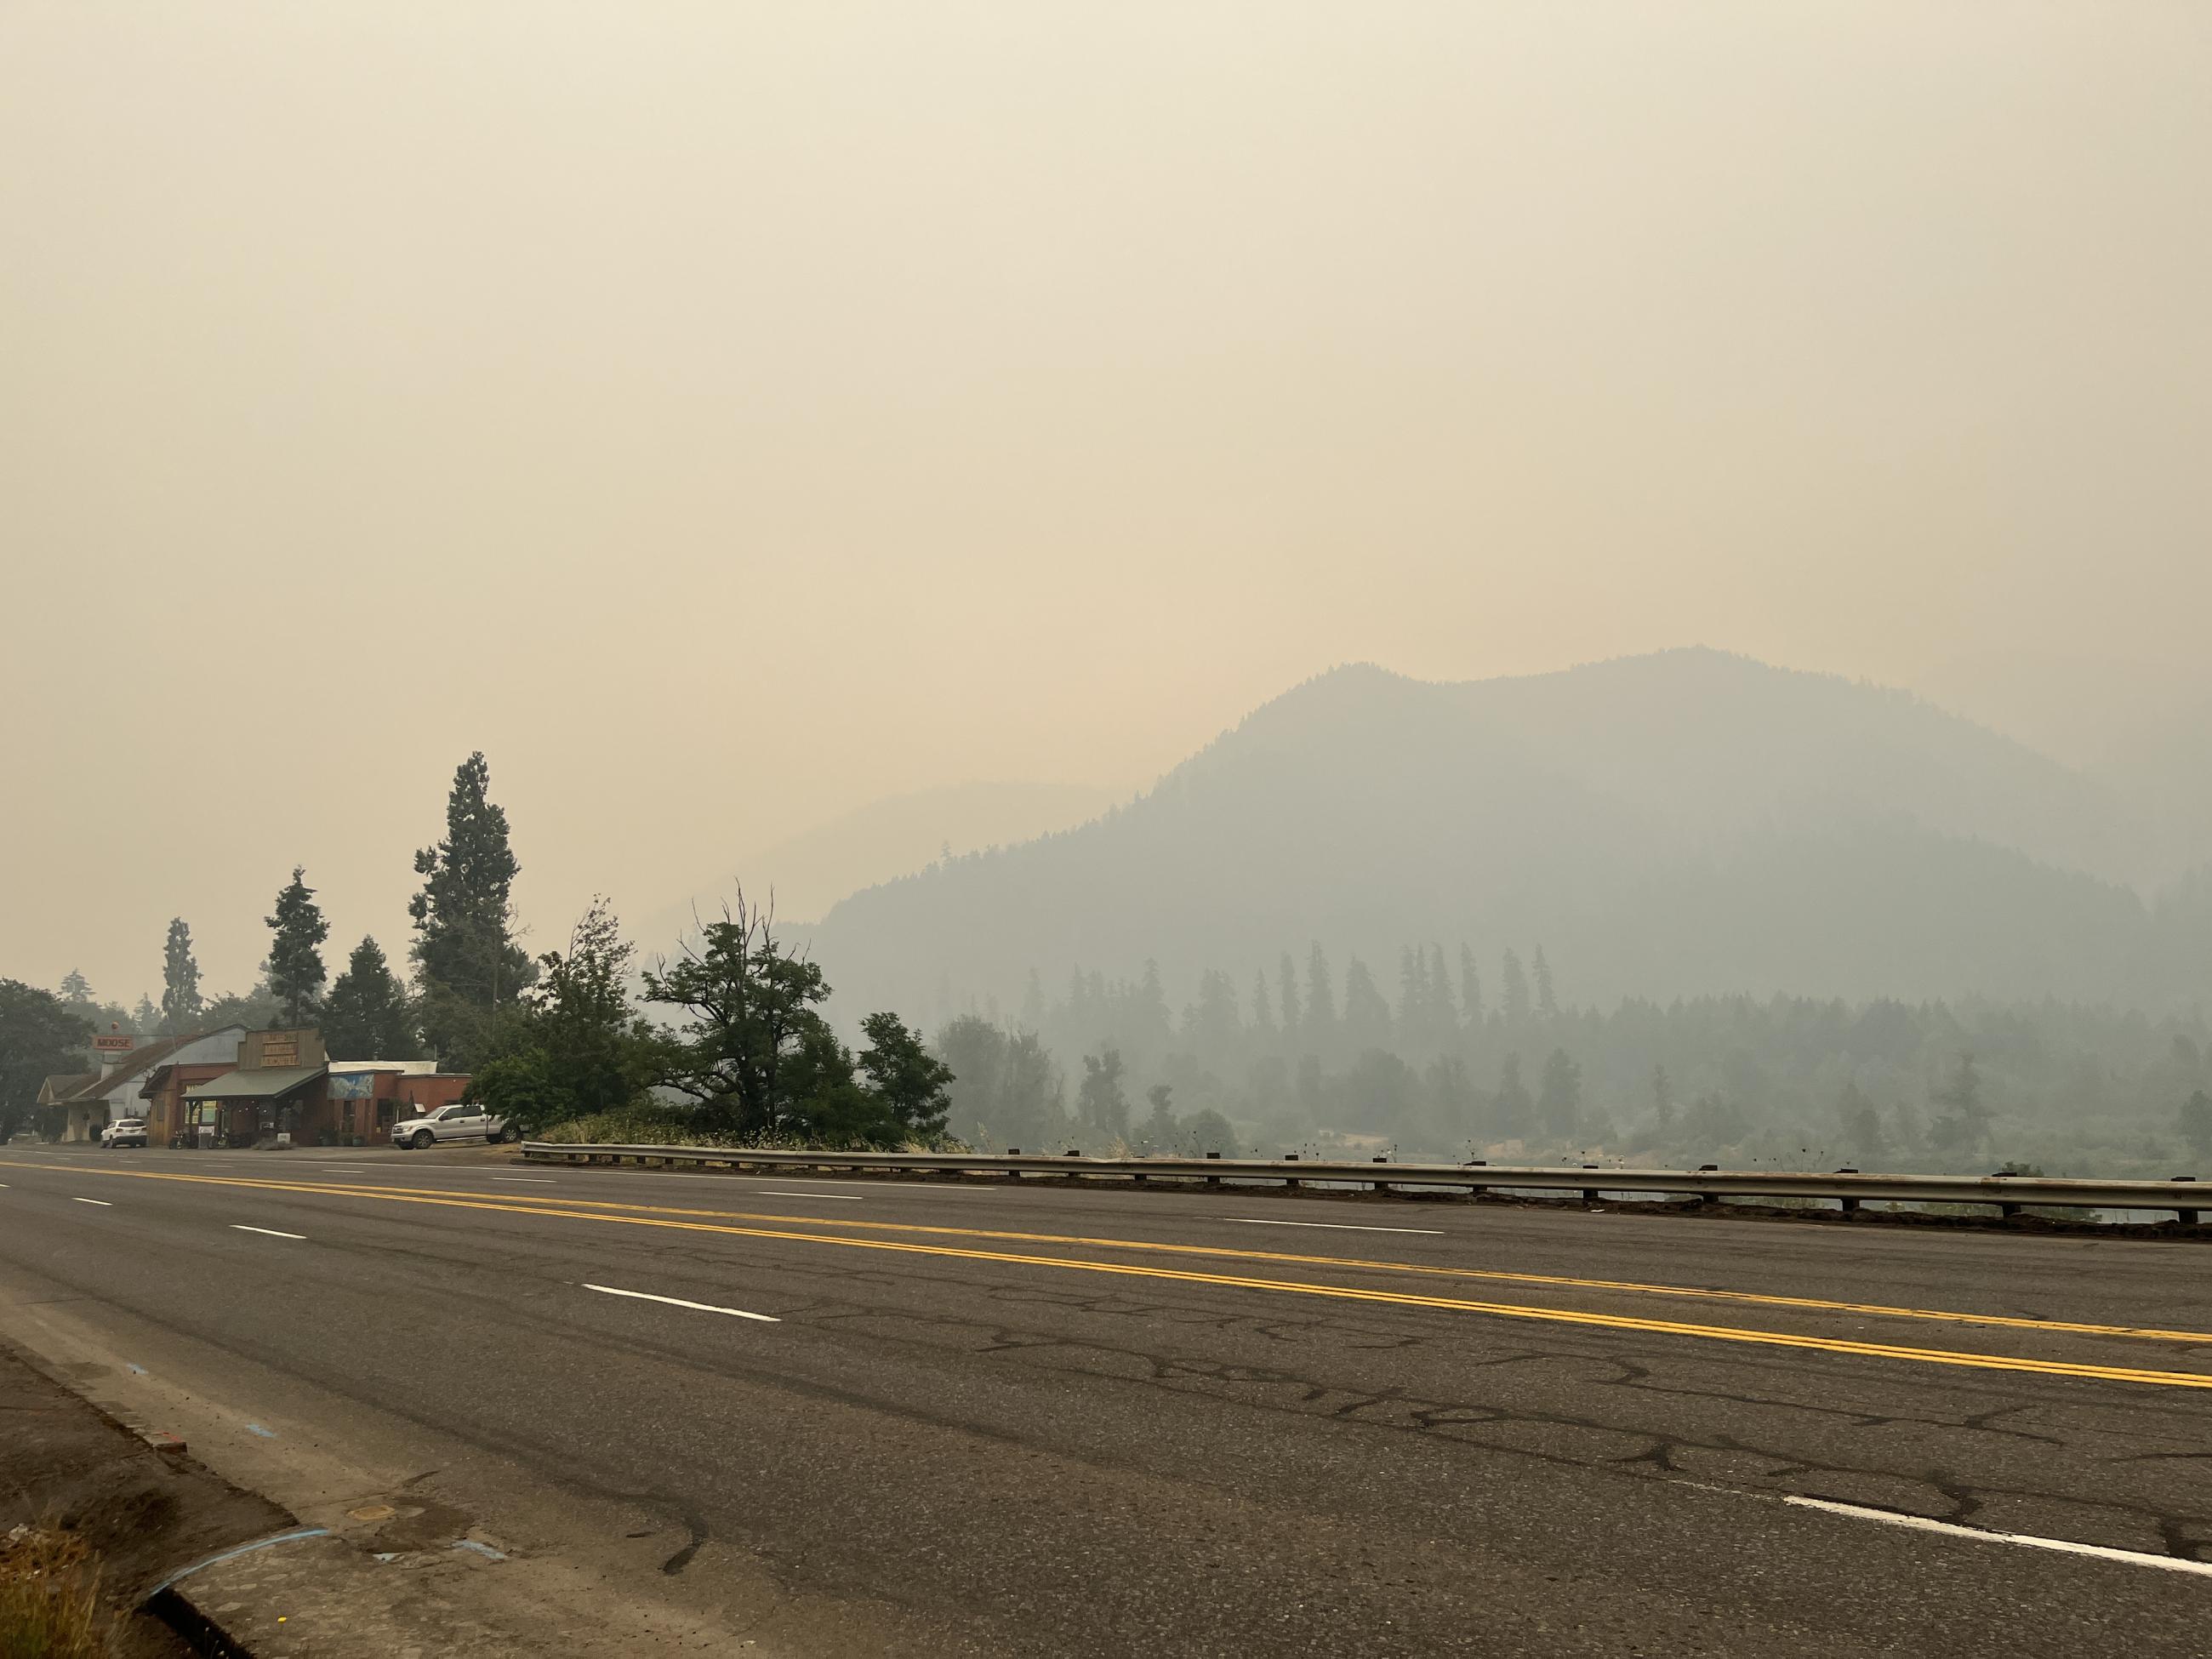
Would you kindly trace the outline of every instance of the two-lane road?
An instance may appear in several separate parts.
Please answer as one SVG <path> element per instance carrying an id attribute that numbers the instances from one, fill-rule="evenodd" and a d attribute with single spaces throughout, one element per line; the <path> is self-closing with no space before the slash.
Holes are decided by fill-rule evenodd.
<path id="1" fill-rule="evenodd" d="M 2212 1610 L 2212 1256 L 2189 1244 L 1832 1228 L 1427 1203 L 549 1169 L 479 1155 L 112 1153 L 15 1147 L 0 1155 L 0 1330 L 77 1375 L 104 1401 L 184 1424 L 212 1460 L 315 1519 L 390 1511 L 364 1492 L 411 1493 L 420 1534 L 471 1528 L 501 1546 L 480 1582 L 595 1584 L 640 1620 L 665 1607 L 669 1646 L 757 1639 L 769 1652 L 1178 1653 L 1869 1652 L 2056 1653 L 2124 1639 L 2134 1653 L 2203 1653 Z"/>

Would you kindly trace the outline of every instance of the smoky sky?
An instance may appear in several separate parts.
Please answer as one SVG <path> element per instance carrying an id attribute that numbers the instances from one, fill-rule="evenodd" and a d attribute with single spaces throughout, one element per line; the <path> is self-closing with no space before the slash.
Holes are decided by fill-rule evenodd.
<path id="1" fill-rule="evenodd" d="M 554 943 L 594 889 L 642 914 L 764 845 L 878 797 L 971 779 L 1139 786 L 1277 690 L 1346 659 L 1460 679 L 1698 641 L 1911 687 L 2077 762 L 2212 698 L 2212 379 L 2210 10 L 2200 4 L 1854 4 L 971 3 L 14 3 L 0 11 L 0 972 L 50 984 L 76 965 L 109 997 L 155 988 L 167 918 L 188 916 L 215 988 L 243 987 L 267 942 L 259 918 L 296 862 L 332 913 L 332 963 L 366 930 L 400 951 L 412 849 L 433 839 L 453 763 L 481 747 L 514 819 L 535 949 Z"/>

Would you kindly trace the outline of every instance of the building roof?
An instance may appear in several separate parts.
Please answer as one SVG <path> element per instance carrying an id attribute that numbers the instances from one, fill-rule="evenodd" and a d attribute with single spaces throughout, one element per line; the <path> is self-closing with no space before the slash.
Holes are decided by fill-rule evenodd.
<path id="1" fill-rule="evenodd" d="M 83 1083 L 64 1099 L 70 1103 L 86 1102 L 107 1096 L 119 1085 L 142 1077 L 148 1072 L 195 1043 L 234 1030 L 243 1035 L 244 1026 L 234 1024 L 155 1041 L 135 1049 L 104 1077 L 97 1073 L 88 1074 Z"/>
<path id="2" fill-rule="evenodd" d="M 325 1066 L 235 1069 L 206 1083 L 187 1088 L 184 1094 L 186 1101 L 276 1100 L 307 1085 L 322 1079 L 328 1072 Z"/>
<path id="3" fill-rule="evenodd" d="M 44 1079 L 38 1097 L 38 1103 L 52 1105 L 64 1102 L 87 1085 L 97 1080 L 99 1074 L 95 1072 L 64 1074 L 52 1074 Z"/>
<path id="4" fill-rule="evenodd" d="M 217 1075 L 235 1066 L 234 1060 L 215 1061 L 165 1062 L 155 1067 L 146 1074 L 138 1093 L 140 1099 L 154 1098 L 174 1073 L 185 1069 L 204 1068 Z"/>

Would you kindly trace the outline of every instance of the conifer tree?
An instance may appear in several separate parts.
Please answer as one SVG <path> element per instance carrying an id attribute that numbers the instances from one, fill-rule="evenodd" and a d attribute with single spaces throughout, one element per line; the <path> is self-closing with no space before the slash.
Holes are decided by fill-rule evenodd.
<path id="1" fill-rule="evenodd" d="M 164 947 L 164 990 L 160 1010 L 160 1029 L 166 1034 L 179 1034 L 196 1029 L 203 1016 L 205 1006 L 190 928 L 179 916 L 170 921 Z"/>
<path id="2" fill-rule="evenodd" d="M 305 886 L 303 866 L 295 866 L 289 884 L 276 896 L 275 912 L 265 920 L 274 935 L 268 963 L 270 989 L 282 1003 L 289 1024 L 304 1025 L 314 1012 L 317 998 L 328 975 L 319 949 L 330 933 L 327 922 L 313 900 L 314 890 Z"/>
<path id="3" fill-rule="evenodd" d="M 1528 979 L 1521 960 L 1514 951 L 1509 948 L 1504 953 L 1501 977 L 1502 1012 L 1509 1026 L 1517 1028 L 1526 1024 L 1530 1015 L 1530 996 Z"/>
<path id="4" fill-rule="evenodd" d="M 512 849 L 506 812 L 488 799 L 489 767 L 480 750 L 458 766 L 448 797 L 445 838 L 416 854 L 415 868 L 424 884 L 409 905 L 416 935 L 410 950 L 422 990 L 423 1024 L 437 1051 L 449 1063 L 467 1065 L 483 1045 L 494 1012 L 515 1001 L 535 981 L 538 969 L 515 940 L 510 890 L 520 866 Z"/>
<path id="5" fill-rule="evenodd" d="M 1305 1026 L 1317 1040 L 1325 1040 L 1336 1025 L 1334 997 L 1326 952 L 1317 941 L 1311 945 L 1308 962 Z"/>
<path id="6" fill-rule="evenodd" d="M 323 1011 L 322 1028 L 326 1050 L 333 1058 L 350 1060 L 416 1058 L 419 1046 L 406 991 L 391 969 L 385 954 L 373 937 L 364 937 L 350 955 L 346 970 L 335 980 Z"/>

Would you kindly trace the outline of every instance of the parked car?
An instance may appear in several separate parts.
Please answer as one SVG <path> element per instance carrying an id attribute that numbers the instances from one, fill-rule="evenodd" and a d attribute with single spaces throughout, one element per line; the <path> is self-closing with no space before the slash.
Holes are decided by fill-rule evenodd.
<path id="1" fill-rule="evenodd" d="M 118 1148 L 128 1146 L 144 1148 L 149 1144 L 146 1121 L 141 1118 L 119 1118 L 106 1124 L 100 1132 L 100 1143 L 103 1147 Z"/>
<path id="2" fill-rule="evenodd" d="M 392 1129 L 392 1139 L 398 1147 L 423 1150 L 438 1144 L 471 1141 L 519 1141 L 521 1137 L 520 1127 L 490 1114 L 479 1103 L 460 1103 L 394 1123 Z"/>

